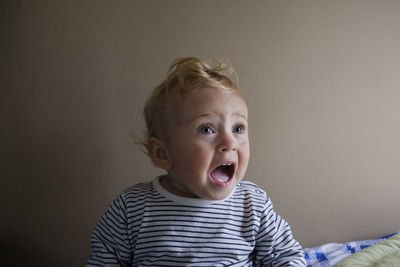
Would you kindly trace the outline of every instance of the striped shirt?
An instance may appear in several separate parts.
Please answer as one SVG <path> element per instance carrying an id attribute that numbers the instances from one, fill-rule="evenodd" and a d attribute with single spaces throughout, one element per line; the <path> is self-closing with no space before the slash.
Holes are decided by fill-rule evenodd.
<path id="1" fill-rule="evenodd" d="M 120 196 L 116 198 L 95 228 L 91 240 L 92 254 L 86 266 L 305 266 L 304 254 L 300 245 L 293 237 L 289 226 L 273 209 L 272 203 L 266 193 L 256 185 L 248 181 L 241 181 L 229 197 L 223 200 L 214 201 L 201 199 L 179 197 L 170 193 L 160 185 L 159 179 L 155 179 L 152 183 L 142 183 L 124 190 Z"/>

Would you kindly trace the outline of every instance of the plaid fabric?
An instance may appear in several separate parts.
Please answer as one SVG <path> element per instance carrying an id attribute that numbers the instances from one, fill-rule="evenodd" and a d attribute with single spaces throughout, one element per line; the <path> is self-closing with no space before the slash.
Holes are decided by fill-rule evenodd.
<path id="1" fill-rule="evenodd" d="M 375 239 L 359 241 L 355 241 L 346 243 L 333 243 L 325 244 L 320 246 L 309 248 L 304 248 L 306 261 L 308 267 L 329 267 L 334 265 L 338 263 L 347 257 L 363 249 L 371 246 L 375 244 L 396 234 L 396 233 L 389 235 L 385 236 Z"/>

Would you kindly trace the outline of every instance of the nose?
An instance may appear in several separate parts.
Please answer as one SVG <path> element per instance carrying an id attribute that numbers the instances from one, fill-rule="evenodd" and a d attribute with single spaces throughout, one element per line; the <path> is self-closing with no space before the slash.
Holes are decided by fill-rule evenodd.
<path id="1" fill-rule="evenodd" d="M 220 134 L 219 143 L 217 148 L 218 152 L 223 152 L 236 151 L 237 149 L 237 142 L 232 133 L 225 131 Z"/>

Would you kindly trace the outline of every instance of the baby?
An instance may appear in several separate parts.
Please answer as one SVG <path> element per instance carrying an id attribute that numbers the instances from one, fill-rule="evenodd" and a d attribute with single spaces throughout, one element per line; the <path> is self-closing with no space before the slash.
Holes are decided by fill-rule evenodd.
<path id="1" fill-rule="evenodd" d="M 147 129 L 145 148 L 154 165 L 166 171 L 165 175 L 156 178 L 151 182 L 138 184 L 127 189 L 113 202 L 94 230 L 91 241 L 92 254 L 86 266 L 305 266 L 304 254 L 300 245 L 293 237 L 289 225 L 273 209 L 272 204 L 267 194 L 255 184 L 243 180 L 249 161 L 248 113 L 246 104 L 239 90 L 227 75 L 234 71 L 225 63 L 220 61 L 215 68 L 196 58 L 182 58 L 173 62 L 167 74 L 167 78 L 155 89 L 145 106 L 144 112 Z"/>

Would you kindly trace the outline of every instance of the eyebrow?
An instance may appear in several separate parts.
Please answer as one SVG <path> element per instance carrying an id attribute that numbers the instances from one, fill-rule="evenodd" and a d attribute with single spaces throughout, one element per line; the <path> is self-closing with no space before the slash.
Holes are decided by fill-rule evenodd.
<path id="1" fill-rule="evenodd" d="M 203 113 L 205 114 L 201 114 L 201 115 L 196 117 L 189 122 L 190 124 L 204 117 L 207 117 L 212 115 L 212 113 Z M 239 112 L 235 112 L 233 113 L 232 114 L 232 115 L 243 118 L 246 122 L 248 122 L 248 118 L 246 116 Z"/>
<path id="2" fill-rule="evenodd" d="M 235 112 L 232 114 L 240 117 L 241 117 L 247 121 L 248 121 L 248 118 L 246 116 L 239 112 Z"/>

